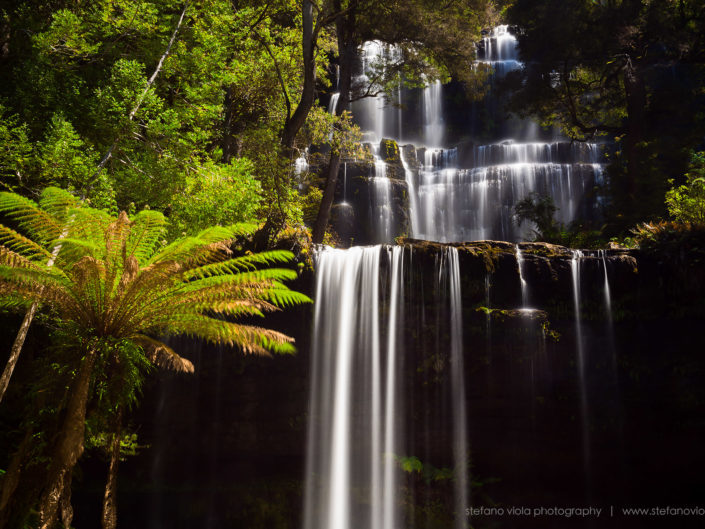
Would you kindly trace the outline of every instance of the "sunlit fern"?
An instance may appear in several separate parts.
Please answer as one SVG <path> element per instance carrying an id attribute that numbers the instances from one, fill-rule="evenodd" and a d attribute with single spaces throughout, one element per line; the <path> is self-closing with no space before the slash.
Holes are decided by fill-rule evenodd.
<path id="1" fill-rule="evenodd" d="M 293 339 L 277 331 L 236 321 L 244 317 L 260 316 L 283 307 L 309 302 L 305 295 L 290 290 L 283 282 L 296 278 L 295 270 L 270 266 L 291 261 L 291 252 L 279 250 L 234 257 L 230 248 L 237 238 L 252 233 L 256 226 L 241 224 L 206 229 L 195 236 L 182 238 L 167 245 L 162 243 L 168 222 L 160 212 L 145 210 L 130 218 L 123 212 L 117 218 L 82 205 L 68 193 L 55 188 L 48 188 L 37 203 L 12 193 L 0 193 L 0 212 L 14 224 L 16 229 L 0 225 L 0 298 L 6 307 L 17 307 L 37 301 L 53 317 L 76 324 L 87 333 L 96 336 L 129 339 L 139 344 L 154 363 L 189 372 L 194 368 L 157 338 L 172 335 L 185 335 L 215 343 L 239 347 L 246 353 L 265 354 L 294 352 Z M 47 266 L 53 251 L 56 256 L 52 266 Z"/>

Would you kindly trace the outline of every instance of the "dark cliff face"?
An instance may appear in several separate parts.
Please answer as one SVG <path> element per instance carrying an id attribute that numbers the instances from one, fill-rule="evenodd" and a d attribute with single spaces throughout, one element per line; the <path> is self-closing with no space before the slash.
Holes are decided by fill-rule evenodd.
<path id="1" fill-rule="evenodd" d="M 688 262 L 682 254 L 617 250 L 601 255 L 587 252 L 580 262 L 581 333 L 585 353 L 584 386 L 587 399 L 587 420 L 581 421 L 581 391 L 577 362 L 571 250 L 540 243 L 521 243 L 523 276 L 529 286 L 529 305 L 536 310 L 522 310 L 521 284 L 515 244 L 488 241 L 458 245 L 462 289 L 464 356 L 474 505 L 534 506 L 597 505 L 689 505 L 701 499 L 705 484 L 705 458 L 701 449 L 705 434 L 705 335 L 702 331 L 705 269 L 689 266 L 687 283 L 679 272 Z M 182 341 L 174 346 L 196 364 L 195 376 L 163 375 L 146 390 L 144 403 L 131 422 L 147 448 L 121 466 L 119 503 L 121 526 L 136 527 L 301 527 L 312 314 L 310 307 L 278 314 L 270 323 L 295 336 L 300 351 L 295 357 L 255 358 Z M 447 401 L 448 357 L 447 313 L 435 279 L 444 245 L 407 240 L 403 343 L 406 423 L 410 424 L 406 455 L 440 470 L 450 463 L 445 442 L 450 434 L 448 419 L 440 412 Z M 403 492 L 408 515 L 418 522 L 443 519 L 443 504 L 450 492 L 445 481 L 429 482 L 411 472 Z M 96 526 L 105 464 L 93 458 L 84 464 L 83 489 L 77 493 L 77 527 Z M 508 525 L 502 518 L 474 518 L 473 526 L 566 527 L 564 518 L 523 520 L 520 525 Z M 605 311 L 604 283 L 605 263 L 611 292 L 611 315 Z M 305 273 L 298 288 L 313 291 L 313 272 Z M 643 520 L 624 519 L 619 527 L 643 527 Z M 427 505 L 428 498 L 436 498 L 437 513 Z M 382 259 L 383 275 L 389 263 Z"/>

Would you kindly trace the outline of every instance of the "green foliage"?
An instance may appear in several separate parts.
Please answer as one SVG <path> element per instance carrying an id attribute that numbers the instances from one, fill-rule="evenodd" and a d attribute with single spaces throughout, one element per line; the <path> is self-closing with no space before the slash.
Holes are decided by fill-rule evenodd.
<path id="1" fill-rule="evenodd" d="M 437 482 L 446 481 L 454 479 L 454 471 L 449 468 L 437 468 L 428 463 L 422 463 L 418 457 L 414 456 L 399 456 L 395 455 L 394 458 L 404 472 L 411 474 L 419 474 L 427 485 L 433 482 Z"/>
<path id="2" fill-rule="evenodd" d="M 555 205 L 552 198 L 546 195 L 542 195 L 532 192 L 526 197 L 515 204 L 514 208 L 516 223 L 520 224 L 525 221 L 532 222 L 536 227 L 533 231 L 537 239 L 548 241 L 556 239 L 560 231 L 560 227 L 554 219 L 554 215 L 558 208 Z"/>
<path id="3" fill-rule="evenodd" d="M 210 161 L 200 166 L 198 170 L 186 177 L 184 191 L 175 197 L 171 207 L 172 234 L 192 234 L 212 225 L 244 222 L 256 217 L 257 210 L 260 206 L 262 189 L 260 182 L 253 175 L 254 167 L 251 161 L 244 158 L 234 159 L 228 164 L 217 164 Z"/>
<path id="4" fill-rule="evenodd" d="M 686 184 L 674 188 L 666 193 L 666 203 L 670 214 L 676 221 L 686 223 L 705 223 L 705 152 L 698 152 L 693 155 L 689 170 L 686 174 Z"/>

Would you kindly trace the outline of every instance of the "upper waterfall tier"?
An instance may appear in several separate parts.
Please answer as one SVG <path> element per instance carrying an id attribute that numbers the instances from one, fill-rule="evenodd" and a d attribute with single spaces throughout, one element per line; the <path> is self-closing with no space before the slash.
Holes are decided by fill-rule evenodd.
<path id="1" fill-rule="evenodd" d="M 495 72 L 495 75 L 502 76 L 510 71 L 518 69 L 522 67 L 522 63 L 518 60 L 518 50 L 516 37 L 510 33 L 507 25 L 503 25 L 492 29 L 489 35 L 484 37 L 477 47 L 478 62 L 492 66 Z"/>
<path id="2" fill-rule="evenodd" d="M 502 98 L 492 89 L 498 77 L 521 66 L 516 39 L 507 25 L 489 30 L 477 45 L 477 63 L 491 65 L 495 72 L 488 80 L 490 91 L 481 103 L 470 103 L 472 119 L 463 122 L 457 118 L 457 86 L 432 80 L 423 90 L 402 89 L 358 100 L 352 106 L 354 118 L 362 129 L 374 162 L 352 161 L 342 167 L 344 187 L 338 186 L 338 203 L 347 207 L 333 211 L 333 222 L 339 235 L 351 244 L 390 243 L 400 235 L 442 242 L 455 242 L 484 239 L 522 241 L 533 237 L 533 225 L 517 225 L 514 208 L 518 202 L 533 194 L 549 197 L 557 208 L 555 220 L 566 225 L 577 219 L 592 220 L 599 218 L 599 198 L 594 191 L 604 184 L 602 147 L 593 143 L 570 142 L 551 131 L 540 131 L 537 123 L 506 114 Z M 398 65 L 403 58 L 399 48 L 372 40 L 361 47 L 357 74 L 352 81 L 355 90 L 377 94 L 373 81 L 385 73 L 386 64 Z"/>

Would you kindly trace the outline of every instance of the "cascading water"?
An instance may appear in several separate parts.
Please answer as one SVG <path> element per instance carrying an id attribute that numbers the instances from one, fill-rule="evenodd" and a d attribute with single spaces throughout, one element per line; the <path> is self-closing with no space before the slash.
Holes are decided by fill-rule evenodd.
<path id="1" fill-rule="evenodd" d="M 397 529 L 405 525 L 399 499 L 403 485 L 398 460 L 412 443 L 412 426 L 403 408 L 413 406 L 413 398 L 402 392 L 406 375 L 403 370 L 405 343 L 399 330 L 420 325 L 402 310 L 417 285 L 403 287 L 413 274 L 410 257 L 405 264 L 403 247 L 371 246 L 344 250 L 322 249 L 316 251 L 316 283 L 305 501 L 304 529 Z M 602 180 L 601 152 L 597 144 L 550 142 L 508 140 L 494 143 L 444 147 L 447 132 L 443 116 L 443 86 L 433 81 L 420 95 L 419 135 L 425 147 L 402 146 L 396 162 L 385 144 L 386 161 L 380 157 L 381 138 L 401 138 L 403 110 L 392 108 L 379 96 L 356 102 L 352 111 L 371 145 L 375 166 L 364 177 L 369 189 L 371 220 L 375 242 L 392 242 L 402 224 L 394 215 L 391 174 L 403 168 L 404 180 L 393 183 L 406 186 L 408 222 L 405 233 L 417 239 L 452 242 L 494 238 L 515 241 L 527 239 L 531 226 L 516 226 L 514 204 L 533 193 L 550 196 L 558 208 L 557 221 L 564 223 L 589 214 L 584 195 Z M 424 430 L 445 431 L 450 420 L 449 437 L 439 442 L 452 455 L 454 528 L 466 528 L 465 513 L 470 504 L 468 417 L 464 360 L 460 259 L 456 248 L 446 247 L 438 252 L 436 292 L 446 293 L 436 298 L 436 355 L 443 357 L 434 369 L 447 369 L 447 393 L 433 399 L 445 411 L 441 418 L 425 416 Z M 546 380 L 546 333 L 535 309 L 529 309 L 529 290 L 522 251 L 517 243 L 515 253 L 521 287 L 521 312 L 526 315 L 525 336 L 541 325 L 541 337 L 522 372 L 522 386 L 530 385 L 530 415 L 535 432 L 538 394 Z M 571 263 L 584 469 L 589 483 L 590 443 L 584 340 L 581 318 L 580 275 L 582 252 L 574 251 Z M 494 29 L 483 41 L 478 60 L 494 68 L 496 78 L 523 66 L 517 61 L 516 39 L 505 26 Z M 382 58 L 393 57 L 399 50 L 376 42 L 368 42 L 362 48 L 362 71 L 353 84 L 370 82 Z M 487 335 L 486 349 L 491 352 L 491 313 L 488 309 L 485 324 Z M 347 165 L 343 164 L 342 203 L 347 200 Z M 486 306 L 490 306 L 491 273 L 485 276 Z M 605 299 L 609 306 L 609 285 L 605 265 Z M 402 102 L 401 88 L 396 97 Z"/>
<path id="2" fill-rule="evenodd" d="M 462 314 L 460 275 L 458 253 L 457 248 L 449 247 L 447 252 L 450 299 L 451 347 L 450 353 L 451 369 L 451 386 L 453 405 L 453 454 L 456 467 L 455 472 L 456 481 L 454 489 L 455 525 L 456 529 L 465 529 L 465 512 L 469 505 L 468 498 L 469 493 L 467 467 L 469 459 L 467 436 L 467 422 L 463 351 Z"/>
<path id="3" fill-rule="evenodd" d="M 442 85 L 440 81 L 434 81 L 427 86 L 424 90 L 423 96 L 424 118 L 423 128 L 425 145 L 430 147 L 435 146 L 441 146 L 443 143 L 443 135 L 444 131 L 442 107 Z"/>
<path id="4" fill-rule="evenodd" d="M 413 423 L 406 422 L 402 396 L 404 367 L 402 330 L 406 324 L 404 310 L 406 271 L 403 246 L 370 246 L 339 250 L 324 248 L 316 252 L 316 281 L 307 460 L 304 523 L 304 529 L 356 528 L 395 529 L 402 527 L 400 504 L 400 471 L 395 458 L 404 455 L 409 442 L 405 436 L 414 429 Z M 457 529 L 464 528 L 465 511 L 469 504 L 468 453 L 460 272 L 457 248 L 447 248 L 438 256 L 438 293 L 447 302 L 449 349 L 450 415 L 452 419 L 452 436 L 447 441 L 454 468 L 453 505 Z"/>
<path id="5" fill-rule="evenodd" d="M 492 29 L 489 35 L 483 38 L 478 51 L 478 62 L 486 64 L 492 67 L 496 75 L 503 76 L 513 70 L 521 68 L 522 64 L 518 59 L 517 40 L 515 36 L 510 33 L 507 25 L 501 25 Z"/>
<path id="6" fill-rule="evenodd" d="M 393 240 L 392 225 L 391 194 L 391 184 L 390 180 L 387 176 L 387 165 L 375 151 L 374 158 L 374 177 L 371 178 L 373 188 L 372 193 L 373 210 L 374 216 L 375 242 L 390 242 Z"/>
<path id="7" fill-rule="evenodd" d="M 585 474 L 587 492 L 590 493 L 590 471 L 591 447 L 589 427 L 589 412 L 586 381 L 586 370 L 585 347 L 582 324 L 581 313 L 581 305 L 580 286 L 581 282 L 580 269 L 581 262 L 583 258 L 583 253 L 579 250 L 572 250 L 571 269 L 572 280 L 576 343 L 576 360 L 579 380 L 581 427 L 582 431 L 583 459 Z"/>
<path id="8" fill-rule="evenodd" d="M 396 468 L 389 457 L 397 452 L 399 411 L 398 406 L 398 369 L 397 338 L 403 267 L 403 247 L 388 248 L 391 265 L 387 322 L 383 327 L 380 323 L 380 261 L 382 246 L 344 250 L 323 249 L 316 253 L 317 281 L 316 285 L 310 411 L 304 528 L 313 529 L 368 527 L 372 529 L 394 528 L 397 518 Z M 368 498 L 360 504 L 354 503 L 354 491 L 364 490 Z"/>
<path id="9" fill-rule="evenodd" d="M 533 193 L 550 196 L 557 208 L 556 220 L 567 224 L 580 213 L 587 217 L 591 214 L 581 202 L 586 191 L 592 188 L 595 181 L 595 167 L 599 158 L 599 149 L 593 144 L 536 143 L 520 144 L 507 141 L 500 144 L 475 147 L 473 155 L 475 167 L 471 169 L 457 169 L 452 155 L 429 158 L 421 170 L 416 200 L 421 213 L 419 233 L 415 233 L 414 237 L 446 242 L 491 239 L 516 241 L 526 239 L 529 234 L 526 226 L 518 226 L 514 219 L 514 204 Z M 457 153 L 453 149 L 443 153 Z"/>
<path id="10" fill-rule="evenodd" d="M 409 208 L 410 232 L 412 236 L 418 233 L 419 228 L 418 227 L 419 222 L 418 217 L 418 204 L 414 174 L 412 170 L 410 169 L 405 157 L 404 149 L 400 149 L 400 159 L 404 170 L 405 180 L 409 194 Z"/>
<path id="11" fill-rule="evenodd" d="M 555 221 L 566 225 L 578 217 L 588 219 L 598 217 L 599 200 L 593 196 L 593 188 L 603 184 L 602 154 L 598 145 L 591 143 L 573 143 L 559 139 L 548 142 L 535 141 L 536 124 L 532 121 L 494 117 L 510 127 L 508 131 L 513 138 L 486 144 L 475 143 L 454 147 L 445 147 L 447 132 L 444 118 L 443 87 L 440 81 L 432 81 L 418 95 L 420 99 L 418 122 L 421 129 L 418 137 L 425 147 L 404 146 L 417 154 L 418 164 L 412 168 L 403 160 L 408 199 L 408 227 L 398 219 L 403 215 L 391 209 L 384 221 L 394 226 L 390 236 L 376 238 L 371 242 L 390 242 L 396 236 L 406 233 L 414 238 L 446 242 L 493 239 L 519 242 L 531 237 L 534 226 L 527 222 L 517 225 L 513 209 L 519 201 L 531 195 L 550 197 L 556 207 Z M 396 95 L 400 102 L 396 109 L 381 96 L 364 98 L 353 105 L 353 114 L 376 152 L 383 137 L 401 139 L 402 107 L 415 105 L 403 100 L 400 87 Z M 478 48 L 478 62 L 492 67 L 496 78 L 523 66 L 518 60 L 517 41 L 506 26 L 499 26 L 483 39 Z M 358 86 L 366 86 L 379 72 L 383 60 L 399 60 L 399 48 L 372 41 L 364 44 L 361 51 L 362 73 L 355 79 Z M 376 196 L 383 190 L 375 178 L 370 184 Z M 415 135 L 404 131 L 408 138 Z M 380 217 L 377 210 L 372 216 Z"/>
<path id="12" fill-rule="evenodd" d="M 528 283 L 524 278 L 524 274 L 523 270 L 524 262 L 522 251 L 518 244 L 515 247 L 517 263 L 521 288 L 522 308 L 529 308 L 528 299 L 529 295 L 528 290 Z"/>

